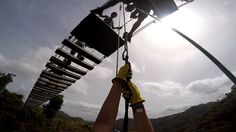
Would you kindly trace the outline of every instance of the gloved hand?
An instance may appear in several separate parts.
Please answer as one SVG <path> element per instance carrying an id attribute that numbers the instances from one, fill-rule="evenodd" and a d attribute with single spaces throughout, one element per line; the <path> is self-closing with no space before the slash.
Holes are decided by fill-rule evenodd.
<path id="1" fill-rule="evenodd" d="M 128 83 L 128 88 L 122 90 L 124 91 L 122 91 L 123 95 L 122 96 L 126 99 L 130 98 L 129 102 L 131 103 L 131 106 L 136 105 L 134 104 L 140 103 L 145 101 L 141 96 L 139 91 L 136 85 L 134 84 L 130 81 Z"/>
<path id="2" fill-rule="evenodd" d="M 132 77 L 132 71 L 130 69 L 130 64 L 125 64 L 125 65 L 121 67 L 117 75 L 116 76 L 112 81 L 113 83 L 114 79 L 120 79 L 126 81 L 127 81 L 127 77 Z"/>
<path id="3" fill-rule="evenodd" d="M 138 17 L 137 13 L 138 14 L 137 12 L 132 12 L 130 16 L 130 18 L 136 19 Z"/>

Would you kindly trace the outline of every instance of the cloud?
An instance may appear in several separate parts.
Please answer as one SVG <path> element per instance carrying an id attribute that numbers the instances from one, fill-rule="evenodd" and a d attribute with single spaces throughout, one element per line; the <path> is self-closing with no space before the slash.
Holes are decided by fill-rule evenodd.
<path id="1" fill-rule="evenodd" d="M 19 77 L 21 77 L 25 79 L 32 80 L 33 82 L 32 78 L 35 78 L 43 68 L 45 64 L 48 60 L 51 55 L 53 55 L 54 48 L 45 47 L 41 47 L 39 48 L 30 50 L 18 59 L 13 59 L 5 57 L 4 56 L 0 54 L 0 67 L 3 73 L 4 72 L 8 72 L 16 74 Z"/>
<path id="2" fill-rule="evenodd" d="M 106 79 L 111 77 L 112 74 L 113 76 L 113 71 L 107 67 L 103 66 L 97 65 L 92 72 L 89 73 L 91 74 L 90 77 L 91 75 L 95 78 L 100 79 Z"/>
<path id="3" fill-rule="evenodd" d="M 91 103 L 82 101 L 66 101 L 66 99 L 62 107 L 63 112 L 64 111 L 70 115 L 75 117 L 79 117 L 78 116 L 83 118 L 87 120 L 95 120 L 95 118 L 96 118 L 101 107 L 102 106 Z"/>
<path id="4" fill-rule="evenodd" d="M 169 81 L 165 81 L 160 83 L 154 82 L 145 82 L 141 85 L 143 85 L 143 90 L 146 92 L 153 93 L 151 94 L 156 94 L 160 96 L 164 96 L 173 95 L 179 94 L 182 89 L 183 91 L 183 86 L 181 86 L 181 84 L 175 82 Z"/>
<path id="5" fill-rule="evenodd" d="M 218 77 L 199 80 L 192 82 L 184 86 L 177 82 L 170 81 L 156 82 L 152 82 L 138 81 L 138 85 L 140 92 L 142 96 L 146 101 L 146 105 L 149 110 L 149 115 L 150 113 L 152 117 L 159 117 L 181 112 L 187 109 L 188 107 L 199 104 L 217 100 L 217 99 L 221 99 L 226 96 L 224 94 L 229 92 L 233 84 L 230 81 L 227 77 L 223 75 Z"/>
<path id="6" fill-rule="evenodd" d="M 6 73 L 12 73 L 16 75 L 17 76 L 13 78 L 14 82 L 15 83 L 10 83 L 7 88 L 9 90 L 24 95 L 24 99 L 22 100 L 26 100 L 26 98 L 32 88 L 34 83 L 42 70 L 43 70 L 44 66 L 48 60 L 51 55 L 53 55 L 54 48 L 44 47 L 38 47 L 40 48 L 30 50 L 22 56 L 19 57 L 19 59 L 14 59 L 6 57 L 0 54 L 0 71 Z"/>
<path id="7" fill-rule="evenodd" d="M 232 86 L 232 82 L 227 78 L 223 75 L 224 76 L 219 77 L 204 79 L 195 81 L 190 83 L 186 86 L 182 86 L 180 83 L 176 82 L 168 81 L 164 81 L 160 83 L 156 82 L 146 82 L 142 83 L 143 89 L 143 91 L 154 94 L 157 94 L 161 96 L 183 95 L 187 93 L 188 94 L 206 96 L 214 96 L 221 97 L 230 90 L 228 89 Z"/>
<path id="8" fill-rule="evenodd" d="M 144 65 L 139 66 L 134 63 L 131 62 L 132 72 L 137 73 L 145 73 L 146 71 L 146 69 Z"/>
<path id="9" fill-rule="evenodd" d="M 231 85 L 232 87 L 232 84 L 230 80 L 225 77 L 227 76 L 220 76 L 222 77 L 218 77 L 210 79 L 198 80 L 191 83 L 186 87 L 186 89 L 192 91 L 194 93 L 202 94 L 204 95 L 208 95 L 217 94 L 215 95 L 223 94 L 227 92 L 226 89 L 230 87 Z"/>
<path id="10" fill-rule="evenodd" d="M 81 79 L 74 84 L 70 87 L 70 91 L 74 93 L 79 93 L 85 95 L 87 95 L 89 90 L 89 86 L 87 82 L 87 80 L 86 82 L 83 78 Z"/>
<path id="11" fill-rule="evenodd" d="M 159 114 L 163 117 L 164 116 L 166 116 L 178 113 L 182 112 L 188 109 L 189 108 L 191 107 L 189 106 L 184 106 L 180 105 L 178 106 L 170 106 L 167 108 L 162 112 Z"/>

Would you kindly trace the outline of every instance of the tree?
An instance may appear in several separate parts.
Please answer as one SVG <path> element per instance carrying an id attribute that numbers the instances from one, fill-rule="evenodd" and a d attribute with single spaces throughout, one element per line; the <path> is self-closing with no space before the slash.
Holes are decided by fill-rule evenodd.
<path id="1" fill-rule="evenodd" d="M 12 80 L 13 76 L 14 76 L 16 75 L 9 73 L 7 75 L 4 73 L 0 73 L 0 91 L 1 91 L 6 88 L 7 85 L 11 82 L 13 82 L 13 78 Z"/>
<path id="2" fill-rule="evenodd" d="M 48 104 L 44 106 L 43 107 L 44 110 L 43 111 L 44 115 L 45 113 L 46 118 L 51 119 L 54 117 L 55 117 L 56 114 L 60 109 L 63 103 L 63 95 L 60 95 L 56 96 L 50 99 L 50 100 L 49 104 Z"/>

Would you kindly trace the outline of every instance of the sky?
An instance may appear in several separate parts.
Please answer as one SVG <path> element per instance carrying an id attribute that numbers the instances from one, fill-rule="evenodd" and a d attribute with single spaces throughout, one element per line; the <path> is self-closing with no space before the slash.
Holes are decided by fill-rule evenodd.
<path id="1" fill-rule="evenodd" d="M 129 45 L 129 54 L 132 65 L 133 72 L 133 81 L 139 88 L 141 95 L 145 100 L 145 104 L 149 118 L 155 118 L 164 116 L 183 111 L 192 106 L 222 99 L 229 90 L 233 84 L 210 60 L 188 42 L 169 29 L 169 27 L 173 27 L 184 33 L 197 42 L 226 66 L 232 73 L 236 74 L 236 63 L 234 59 L 236 56 L 236 46 L 234 45 L 236 41 L 236 2 L 233 0 L 195 0 L 195 1 L 181 8 L 177 11 L 163 19 L 162 23 L 157 22 L 139 33 L 132 38 L 132 44 Z M 56 48 L 60 46 L 63 39 L 69 36 L 70 31 L 85 17 L 88 15 L 90 10 L 102 5 L 106 0 L 72 0 L 68 1 L 60 0 L 0 0 L 0 72 L 15 74 L 14 83 L 9 84 L 8 89 L 24 95 L 24 100 L 26 100 L 34 84 L 49 58 L 53 55 Z M 66 90 L 62 92 L 64 99 L 62 110 L 72 116 L 79 116 L 87 120 L 95 120 L 98 113 L 112 85 L 111 80 L 115 75 L 116 65 L 116 53 L 106 58 L 89 73 Z M 122 118 L 124 113 L 124 100 L 121 101 L 117 118 Z M 104 11 L 104 14 L 109 15 L 110 12 L 119 10 L 117 6 Z M 153 19 L 147 18 L 143 23 L 143 25 Z M 130 30 L 132 23 L 127 24 L 127 30 Z M 122 60 L 119 60 L 119 66 L 123 64 Z M 118 25 L 118 17 L 114 23 Z"/>

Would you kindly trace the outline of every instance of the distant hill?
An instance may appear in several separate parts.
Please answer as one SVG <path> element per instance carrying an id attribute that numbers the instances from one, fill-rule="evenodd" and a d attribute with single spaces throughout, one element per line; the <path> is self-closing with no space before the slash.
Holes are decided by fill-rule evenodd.
<path id="1" fill-rule="evenodd" d="M 231 93 L 226 94 L 226 97 L 220 101 L 216 102 L 212 102 L 195 106 L 193 106 L 185 111 L 184 112 L 168 116 L 156 119 L 151 119 L 151 121 L 154 127 L 157 132 L 236 132 L 236 86 L 231 87 Z M 121 119 L 117 121 L 117 128 L 122 131 L 122 125 L 123 119 Z M 130 130 L 132 130 L 134 124 L 132 120 L 130 118 L 129 122 L 130 126 Z"/>
<path id="2" fill-rule="evenodd" d="M 83 120 L 82 118 L 78 117 L 71 117 L 62 111 L 59 111 L 54 119 L 46 119 L 43 113 L 43 111 L 41 107 L 34 108 L 30 109 L 24 107 L 24 105 L 22 101 L 23 96 L 18 94 L 9 92 L 8 90 L 4 89 L 4 90 L 0 92 L 0 131 L 3 132 L 10 132 L 14 131 L 29 132 L 35 131 L 36 132 L 49 132 L 53 131 L 58 132 L 72 132 L 76 131 L 81 132 L 87 132 L 91 131 L 91 125 Z"/>

